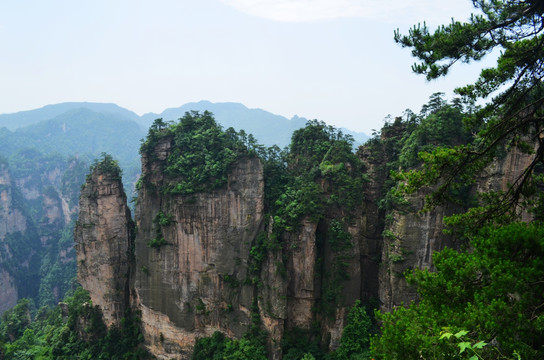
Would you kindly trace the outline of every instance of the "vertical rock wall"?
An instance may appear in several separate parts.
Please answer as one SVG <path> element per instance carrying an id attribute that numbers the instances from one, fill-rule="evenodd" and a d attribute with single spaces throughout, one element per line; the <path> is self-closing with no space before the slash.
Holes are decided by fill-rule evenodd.
<path id="1" fill-rule="evenodd" d="M 296 331 L 318 338 L 324 346 L 333 349 L 338 346 L 349 310 L 357 299 L 370 304 L 378 299 L 384 311 L 417 298 L 414 289 L 406 285 L 403 273 L 412 268 L 433 268 L 432 253 L 447 247 L 459 247 L 454 239 L 443 234 L 443 218 L 463 209 L 444 206 L 425 214 L 419 214 L 425 194 L 416 194 L 410 200 L 411 211 L 392 210 L 387 212 L 377 204 L 384 196 L 387 156 L 373 157 L 363 151 L 360 155 L 367 165 L 368 185 L 364 188 L 365 200 L 355 211 L 348 214 L 341 206 L 327 207 L 325 216 L 317 222 L 305 218 L 295 230 L 282 234 L 280 243 L 268 248 L 260 265 L 260 277 L 252 269 L 252 248 L 265 228 L 264 221 L 268 221 L 268 237 L 274 231 L 273 219 L 264 219 L 264 189 L 263 168 L 259 159 L 247 157 L 233 163 L 226 188 L 187 196 L 173 195 L 165 191 L 176 179 L 164 177 L 164 169 L 172 147 L 170 137 L 160 139 L 153 153 L 142 158 L 143 180 L 136 208 L 137 235 L 132 243 L 131 221 L 120 179 L 95 170 L 90 176 L 82 192 L 76 234 L 79 282 L 90 291 L 93 303 L 101 307 L 107 324 L 117 324 L 128 304 L 140 311 L 146 346 L 158 358 L 189 359 L 195 340 L 218 331 L 239 339 L 250 327 L 253 314 L 258 313 L 263 327 L 268 333 L 268 349 L 272 359 L 282 359 L 281 343 L 287 332 Z M 527 163 L 527 157 L 514 152 L 496 164 L 478 183 L 479 188 L 500 189 L 515 180 Z M 330 231 L 341 223 L 343 233 L 349 241 L 341 246 L 334 242 Z M 9 283 L 9 279 L 0 272 L 0 282 Z"/>
<path id="2" fill-rule="evenodd" d="M 460 245 L 454 237 L 444 234 L 443 218 L 464 211 L 460 207 L 442 206 L 436 208 L 431 212 L 419 214 L 424 201 L 425 193 L 420 193 L 413 196 L 410 200 L 411 213 L 395 210 L 389 213 L 389 221 L 383 234 L 382 263 L 379 274 L 379 293 L 382 310 L 387 311 L 416 299 L 417 295 L 414 287 L 408 286 L 403 275 L 406 270 L 413 269 L 434 269 L 433 265 L 432 254 L 447 247 L 458 249 Z M 499 159 L 488 167 L 477 181 L 475 190 L 483 192 L 505 190 L 518 178 L 531 161 L 531 157 L 513 148 L 504 158 Z M 527 213 L 523 216 L 527 219 Z"/>
<path id="3" fill-rule="evenodd" d="M 88 178 L 81 193 L 79 208 L 79 217 L 76 225 L 74 238 L 76 245 L 78 272 L 78 281 L 89 293 L 94 305 L 98 305 L 102 310 L 106 325 L 118 324 L 123 316 L 128 305 L 128 288 L 130 272 L 129 259 L 131 240 L 133 233 L 131 216 L 121 179 L 109 173 L 105 173 L 95 168 Z"/>
<path id="4" fill-rule="evenodd" d="M 196 338 L 209 335 L 218 330 L 234 337 L 239 337 L 248 329 L 255 287 L 246 281 L 250 249 L 253 241 L 262 228 L 263 216 L 264 187 L 263 170 L 260 160 L 253 158 L 241 159 L 233 165 L 225 189 L 186 196 L 165 195 L 161 190 L 166 185 L 162 170 L 171 147 L 167 138 L 157 145 L 153 162 L 143 156 L 142 163 L 144 183 L 140 191 L 136 214 L 137 231 L 136 246 L 135 304 L 142 312 L 142 323 L 147 345 L 154 355 L 180 359 L 191 350 Z M 151 241 L 164 238 L 164 245 L 152 246 Z M 162 226 L 158 220 L 161 216 L 164 220 Z"/>
<path id="5" fill-rule="evenodd" d="M 13 192 L 13 186 L 11 176 L 7 164 L 0 163 L 0 314 L 14 306 L 18 302 L 19 294 L 13 272 L 16 269 L 8 268 L 7 265 L 13 255 L 13 250 L 9 243 L 7 237 L 16 234 L 22 234 L 26 232 L 29 220 L 18 206 L 14 203 Z"/>
<path id="6" fill-rule="evenodd" d="M 373 236 L 372 229 L 366 224 L 365 210 L 361 209 L 350 215 L 339 212 L 316 223 L 304 218 L 297 231 L 285 233 L 282 238 L 282 249 L 269 250 L 261 272 L 262 286 L 259 290 L 259 307 L 264 326 L 269 334 L 269 353 L 272 359 L 280 359 L 282 338 L 288 332 L 295 332 L 318 340 L 324 347 L 331 349 L 338 347 L 348 312 L 357 299 L 361 299 L 366 303 L 377 297 L 377 281 L 369 282 L 368 278 L 377 278 L 377 271 L 379 254 L 374 244 L 369 244 L 368 237 Z M 330 238 L 331 218 L 348 218 L 352 219 L 349 226 L 344 230 L 350 235 L 349 243 L 338 248 Z M 272 223 L 268 228 L 274 228 Z"/>
<path id="7" fill-rule="evenodd" d="M 382 310 L 389 311 L 393 308 L 402 304 L 406 304 L 415 299 L 417 295 L 415 289 L 407 284 L 404 275 L 405 271 L 416 268 L 421 269 L 433 269 L 432 254 L 447 246 L 456 248 L 460 245 L 455 243 L 453 237 L 443 234 L 443 217 L 453 214 L 448 208 L 438 207 L 432 213 L 417 214 L 418 206 L 423 202 L 423 195 L 414 197 L 411 201 L 416 212 L 406 213 L 399 211 L 391 211 L 390 216 L 390 222 L 383 233 L 382 262 L 379 273 L 379 294 Z"/>
<path id="8" fill-rule="evenodd" d="M 15 285 L 15 280 L 10 273 L 0 267 L 0 315 L 7 310 L 15 306 L 18 300 L 18 293 L 17 289 Z"/>

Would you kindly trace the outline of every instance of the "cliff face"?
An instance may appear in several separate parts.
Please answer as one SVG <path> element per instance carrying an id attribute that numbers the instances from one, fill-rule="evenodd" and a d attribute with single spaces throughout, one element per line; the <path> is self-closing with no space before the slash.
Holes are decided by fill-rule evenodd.
<path id="1" fill-rule="evenodd" d="M 393 308 L 402 304 L 407 304 L 416 298 L 415 288 L 408 286 L 403 275 L 407 270 L 417 268 L 422 269 L 426 268 L 433 269 L 432 256 L 433 252 L 441 250 L 446 246 L 456 248 L 460 245 L 455 243 L 452 237 L 444 234 L 443 218 L 452 214 L 451 209 L 440 207 L 430 213 L 418 214 L 417 212 L 411 213 L 406 213 L 399 211 L 393 211 L 389 214 L 390 219 L 383 234 L 382 263 L 379 273 L 379 297 L 382 310 L 389 311 Z M 412 208 L 419 210 L 424 196 L 420 195 L 411 199 Z"/>
<path id="2" fill-rule="evenodd" d="M 249 326 L 254 287 L 247 280 L 249 254 L 253 240 L 262 227 L 264 190 L 263 169 L 260 160 L 253 158 L 241 159 L 233 165 L 226 188 L 190 196 L 162 195 L 159 190 L 164 186 L 163 167 L 170 150 L 169 138 L 157 144 L 155 153 L 157 160 L 152 162 L 144 155 L 142 159 L 142 178 L 148 179 L 140 191 L 136 214 L 138 233 L 136 239 L 136 273 L 134 287 L 134 303 L 142 312 L 142 320 L 146 343 L 154 354 L 177 358 L 190 349 L 196 338 L 209 335 L 218 330 L 234 337 L 240 337 Z M 158 244 L 159 239 L 164 239 L 164 244 Z"/>
<path id="3" fill-rule="evenodd" d="M 4 238 L 6 234 L 17 232 L 25 232 L 27 228 L 27 224 L 28 220 L 20 208 L 14 203 L 13 194 L 13 186 L 10 172 L 6 164 L 0 164 L 0 215 L 2 219 L 0 223 L 0 237 Z"/>
<path id="4" fill-rule="evenodd" d="M 15 306 L 18 300 L 18 293 L 17 289 L 15 285 L 15 280 L 10 273 L 4 270 L 5 269 L 0 269 L 0 314 L 9 309 Z"/>
<path id="5" fill-rule="evenodd" d="M 12 178 L 6 163 L 0 163 L 0 314 L 14 306 L 19 298 L 19 287 L 23 282 L 19 275 L 29 270 L 30 262 L 34 260 L 32 250 L 24 249 L 26 246 L 33 245 L 32 242 L 38 240 L 30 238 L 31 227 L 30 220 L 21 207 L 21 195 L 19 195 L 13 185 Z M 20 252 L 24 250 L 24 254 Z"/>
<path id="6" fill-rule="evenodd" d="M 458 242 L 443 233 L 443 218 L 464 209 L 445 206 L 428 213 L 419 214 L 425 194 L 414 194 L 403 211 L 399 206 L 381 206 L 388 187 L 390 157 L 384 147 L 377 155 L 364 148 L 358 153 L 365 165 L 367 181 L 358 186 L 364 197 L 357 197 L 357 205 L 349 206 L 334 198 L 336 190 L 325 176 L 311 178 L 320 189 L 312 194 L 322 207 L 317 218 L 305 214 L 287 227 L 280 216 L 264 217 L 265 183 L 263 166 L 259 158 L 243 155 L 231 164 L 226 184 L 221 188 L 188 195 L 173 195 L 177 179 L 165 169 L 173 162 L 170 155 L 179 150 L 171 133 L 165 132 L 142 154 L 142 178 L 135 215 L 137 233 L 133 239 L 130 216 L 120 179 L 97 168 L 90 175 L 81 194 L 79 219 L 75 231 L 79 282 L 90 292 L 93 303 L 101 307 L 107 324 L 117 324 L 128 305 L 140 313 L 146 347 L 158 358 L 188 359 L 196 340 L 219 330 L 233 338 L 239 338 L 256 324 L 266 330 L 269 355 L 273 359 L 282 359 L 282 340 L 294 334 L 301 334 L 331 350 L 338 347 L 349 310 L 357 300 L 388 310 L 416 299 L 415 290 L 406 284 L 403 273 L 414 268 L 433 268 L 432 253 L 447 247 L 459 247 Z M 524 155 L 513 153 L 495 164 L 478 182 L 478 187 L 498 189 L 513 181 L 527 164 Z M 337 165 L 323 161 L 323 173 Z"/>
<path id="7" fill-rule="evenodd" d="M 393 308 L 402 304 L 407 304 L 418 297 L 414 287 L 408 286 L 403 275 L 408 269 L 434 269 L 433 265 L 432 254 L 447 247 L 458 249 L 461 245 L 454 237 L 444 234 L 443 218 L 463 211 L 460 207 L 452 206 L 441 206 L 436 208 L 431 212 L 419 213 L 423 205 L 425 194 L 420 192 L 409 199 L 410 212 L 394 210 L 389 213 L 388 222 L 383 233 L 382 262 L 379 274 L 379 296 L 382 310 L 389 311 Z M 488 167 L 477 181 L 474 191 L 492 191 L 507 190 L 509 184 L 513 183 L 529 165 L 531 158 L 514 148 L 503 158 L 499 159 Z M 528 218 L 528 214 L 524 214 L 524 218 Z"/>
<path id="8" fill-rule="evenodd" d="M 68 161 L 58 156 L 45 156 L 34 150 L 20 151 L 8 166 L 8 160 L 0 159 L 0 267 L 1 271 L 0 302 L 0 313 L 11 306 L 22 297 L 32 298 L 38 306 L 56 304 L 70 287 L 71 280 L 75 274 L 75 254 L 71 235 L 73 231 L 73 216 L 77 209 L 77 203 L 81 182 L 88 167 L 76 158 Z"/>
<path id="9" fill-rule="evenodd" d="M 74 236 L 78 268 L 77 276 L 80 284 L 89 291 L 93 304 L 101 307 L 106 325 L 118 324 L 124 315 L 128 305 L 128 287 L 130 276 L 129 257 L 133 234 L 133 229 L 130 211 L 127 205 L 127 201 L 120 178 L 117 174 L 105 172 L 97 167 L 89 176 L 81 192 L 79 207 L 79 216 L 75 229 Z"/>

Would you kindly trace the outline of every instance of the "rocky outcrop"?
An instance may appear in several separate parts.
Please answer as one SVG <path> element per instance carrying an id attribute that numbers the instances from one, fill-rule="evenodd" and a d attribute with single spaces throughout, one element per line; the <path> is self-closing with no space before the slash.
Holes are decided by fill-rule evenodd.
<path id="1" fill-rule="evenodd" d="M 102 171 L 98 166 L 89 176 L 82 190 L 79 205 L 80 211 L 74 234 L 78 268 L 78 281 L 90 294 L 93 304 L 99 306 L 103 313 L 104 320 L 107 325 L 118 324 L 128 306 L 130 272 L 129 259 L 133 235 L 133 229 L 131 217 L 122 183 L 118 173 Z"/>
<path id="2" fill-rule="evenodd" d="M 136 213 L 138 232 L 136 239 L 136 271 L 134 287 L 134 304 L 142 313 L 142 323 L 147 345 L 156 356 L 171 358 L 183 358 L 183 354 L 189 352 L 197 337 L 210 335 L 217 329 L 232 337 L 240 337 L 249 327 L 254 288 L 247 280 L 248 264 L 252 242 L 262 228 L 263 216 L 264 184 L 262 163 L 256 158 L 243 158 L 233 164 L 226 188 L 188 196 L 164 195 L 160 191 L 164 184 L 162 167 L 170 151 L 170 143 L 166 139 L 157 145 L 155 153 L 156 161 L 151 161 L 144 155 L 142 162 L 144 183 L 140 191 Z"/>
<path id="3" fill-rule="evenodd" d="M 379 274 L 379 296 L 382 310 L 388 311 L 402 304 L 407 304 L 417 298 L 415 288 L 407 284 L 403 274 L 408 270 L 413 269 L 434 269 L 432 254 L 447 247 L 458 249 L 461 245 L 454 237 L 444 233 L 444 218 L 453 214 L 463 212 L 462 208 L 450 205 L 437 207 L 430 212 L 420 213 L 426 193 L 419 193 L 412 196 L 409 200 L 409 211 L 393 210 L 388 215 L 389 220 L 383 233 L 382 262 Z M 509 185 L 515 182 L 530 163 L 531 157 L 513 148 L 505 156 L 492 163 L 477 180 L 473 191 L 481 192 L 507 190 Z M 524 218 L 528 219 L 528 214 L 523 214 Z"/>
<path id="4" fill-rule="evenodd" d="M 158 142 L 151 154 L 142 154 L 142 178 L 135 215 L 137 233 L 134 243 L 134 259 L 129 258 L 132 268 L 128 293 L 133 308 L 140 312 L 146 347 L 158 358 L 184 359 L 189 357 L 196 339 L 220 331 L 233 338 L 240 338 L 257 319 L 268 334 L 268 346 L 271 359 L 282 359 L 281 343 L 286 332 L 302 332 L 332 349 L 338 346 L 347 314 L 356 300 L 370 301 L 377 296 L 377 273 L 379 256 L 377 212 L 369 217 L 366 209 L 374 210 L 372 197 L 354 211 L 348 213 L 339 206 L 331 207 L 325 217 L 317 222 L 305 217 L 296 228 L 282 234 L 274 234 L 274 220 L 264 218 L 264 183 L 262 162 L 254 157 L 241 157 L 231 167 L 226 187 L 208 192 L 182 196 L 166 192 L 175 180 L 164 174 L 172 144 L 172 139 L 166 136 Z M 124 242 L 130 244 L 130 236 L 120 230 L 126 227 L 126 216 L 119 216 L 126 211 L 121 207 L 120 185 L 95 170 L 91 175 L 81 195 L 80 214 L 76 230 L 76 246 L 78 254 L 78 277 L 84 288 L 90 291 L 94 304 L 100 305 L 111 324 L 116 306 L 113 298 L 121 299 L 121 284 L 111 277 L 113 267 L 124 260 L 114 251 L 125 252 Z M 340 244 L 329 235 L 335 225 L 342 234 L 344 243 Z M 123 275 L 127 270 L 123 268 L 114 271 Z M 271 239 L 277 236 L 282 240 L 276 244 Z"/>
<path id="5" fill-rule="evenodd" d="M 28 220 L 19 207 L 14 205 L 13 198 L 13 187 L 10 173 L 6 164 L 0 164 L 0 219 L 1 217 L 0 226 L 0 239 L 4 239 L 5 235 L 9 233 L 20 232 L 25 232 L 27 228 L 27 224 Z"/>
<path id="6" fill-rule="evenodd" d="M 130 214 L 118 174 L 113 175 L 96 168 L 89 177 L 81 195 L 79 220 L 75 231 L 78 265 L 78 280 L 90 292 L 93 304 L 101 306 L 107 325 L 117 324 L 128 305 L 139 312 L 146 346 L 158 359 L 188 359 L 196 340 L 219 330 L 231 338 L 239 338 L 256 324 L 268 333 L 268 352 L 271 359 L 282 359 L 282 341 L 293 334 L 300 334 L 330 350 L 338 347 L 350 308 L 358 300 L 367 305 L 381 306 L 382 310 L 388 310 L 416 299 L 416 292 L 405 283 L 404 272 L 411 269 L 434 269 L 432 254 L 446 247 L 460 247 L 455 238 L 443 234 L 443 219 L 464 209 L 451 206 L 438 207 L 433 212 L 420 214 L 425 194 L 415 194 L 402 206 L 391 199 L 388 205 L 383 202 L 387 197 L 390 157 L 383 146 L 373 153 L 364 148 L 358 153 L 365 165 L 367 181 L 360 189 L 365 197 L 357 197 L 357 204 L 349 206 L 339 201 L 327 179 L 316 177 L 321 191 L 315 196 L 322 206 L 318 216 L 300 215 L 287 227 L 280 216 L 264 218 L 264 174 L 262 161 L 249 155 L 241 156 L 231 165 L 226 184 L 221 188 L 188 195 L 175 194 L 171 189 L 187 189 L 178 185 L 184 174 L 175 176 L 166 171 L 175 136 L 168 132 L 160 133 L 162 124 L 157 122 L 157 134 L 142 153 L 142 172 L 135 215 L 137 234 L 132 237 Z M 514 153 L 497 163 L 478 183 L 479 187 L 498 189 L 513 181 L 527 164 L 523 157 Z"/>
<path id="7" fill-rule="evenodd" d="M 407 304 L 416 298 L 415 288 L 407 285 L 404 274 L 407 270 L 416 268 L 421 269 L 433 269 L 432 254 L 436 251 L 442 250 L 446 246 L 456 248 L 460 245 L 455 242 L 454 238 L 443 233 L 444 228 L 443 223 L 444 217 L 453 214 L 452 208 L 439 207 L 429 213 L 419 214 L 417 211 L 422 209 L 415 206 L 421 205 L 424 195 L 418 195 L 411 199 L 413 212 L 405 212 L 396 210 L 389 213 L 389 223 L 383 233 L 382 262 L 379 273 L 379 296 L 382 310 L 389 311 L 393 308 L 402 304 Z"/>
<path id="8" fill-rule="evenodd" d="M 267 251 L 267 257 L 262 266 L 261 275 L 262 286 L 259 290 L 259 307 L 263 324 L 269 335 L 269 353 L 272 359 L 281 359 L 280 343 L 287 332 L 302 334 L 320 342 L 325 348 L 334 349 L 338 347 L 348 312 L 356 300 L 362 299 L 365 303 L 370 303 L 377 293 L 376 281 L 368 281 L 368 278 L 377 278 L 377 271 L 379 254 L 369 237 L 374 236 L 372 226 L 366 223 L 365 209 L 361 208 L 353 214 L 341 213 L 330 214 L 317 223 L 307 218 L 303 220 L 297 231 L 283 233 L 281 250 L 277 248 Z M 342 231 L 345 243 L 339 243 L 332 234 L 335 230 Z M 349 219 L 347 228 L 338 229 L 340 222 L 334 218 Z M 272 222 L 268 229 L 273 229 Z"/>
<path id="9" fill-rule="evenodd" d="M 287 312 L 287 286 L 288 278 L 287 269 L 284 263 L 284 256 L 281 248 L 277 248 L 268 250 L 266 257 L 261 265 L 260 280 L 263 285 L 258 290 L 258 307 L 262 324 L 268 335 L 268 340 L 267 344 L 269 352 L 274 360 L 280 358 L 281 352 L 281 341 L 284 335 L 286 321 L 288 317 Z M 273 228 L 272 217 L 269 222 L 269 237 Z"/>
<path id="10" fill-rule="evenodd" d="M 318 256 L 318 252 L 316 236 L 318 224 L 305 220 L 302 224 L 301 228 L 298 233 L 293 234 L 286 236 L 287 246 L 290 249 L 286 266 L 287 280 L 287 324 L 288 328 L 295 328 L 309 329 L 314 318 L 315 307 L 315 303 L 319 296 L 319 284 L 317 280 L 316 263 Z"/>

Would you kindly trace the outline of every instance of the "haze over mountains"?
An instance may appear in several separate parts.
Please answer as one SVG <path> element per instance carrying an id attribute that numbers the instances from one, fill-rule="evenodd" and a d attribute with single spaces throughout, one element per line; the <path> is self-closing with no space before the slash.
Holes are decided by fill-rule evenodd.
<path id="1" fill-rule="evenodd" d="M 296 116 L 290 119 L 259 109 L 250 109 L 239 103 L 214 103 L 205 100 L 195 103 L 188 103 L 179 107 L 166 109 L 161 114 L 149 113 L 140 116 L 129 110 L 112 103 L 71 102 L 49 105 L 37 109 L 9 114 L 0 114 L 0 139 L 4 139 L 7 134 L 4 127 L 11 132 L 15 132 L 16 137 L 27 138 L 33 135 L 38 136 L 41 132 L 46 137 L 40 141 L 40 146 L 56 148 L 55 143 L 67 141 L 75 133 L 70 133 L 70 129 L 77 131 L 80 126 L 89 130 L 93 125 L 93 121 L 98 121 L 94 126 L 100 128 L 106 124 L 111 124 L 100 132 L 108 138 L 119 139 L 112 123 L 117 123 L 122 126 L 121 134 L 127 138 L 137 137 L 137 146 L 140 139 L 144 137 L 149 127 L 156 118 L 162 118 L 166 121 L 175 120 L 181 117 L 188 111 L 194 110 L 202 112 L 207 110 L 213 113 L 217 122 L 225 128 L 232 127 L 238 131 L 243 129 L 247 133 L 253 134 L 257 140 L 267 146 L 276 145 L 283 147 L 289 143 L 292 132 L 304 126 L 307 119 Z M 356 132 L 341 128 L 343 132 L 353 136 L 357 145 L 362 143 L 370 137 L 365 134 Z M 104 144 L 104 151 L 116 153 L 110 149 L 113 144 Z M 23 129 L 31 125 L 40 124 L 36 129 Z M 140 127 L 137 131 L 132 123 L 137 123 Z M 64 128 L 61 124 L 69 124 L 73 127 Z M 100 145 L 97 138 L 93 147 Z M 72 138 L 72 142 L 77 143 L 76 139 Z M 57 129 L 63 129 L 62 133 Z"/>

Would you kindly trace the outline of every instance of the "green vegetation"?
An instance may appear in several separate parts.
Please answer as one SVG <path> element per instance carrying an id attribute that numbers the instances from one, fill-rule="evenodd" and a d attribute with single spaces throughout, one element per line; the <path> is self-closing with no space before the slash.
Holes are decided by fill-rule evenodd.
<path id="1" fill-rule="evenodd" d="M 165 237 L 162 237 L 158 238 L 154 238 L 148 242 L 147 246 L 151 248 L 158 248 L 156 249 L 162 248 L 160 247 L 170 244 L 163 238 Z"/>
<path id="2" fill-rule="evenodd" d="M 184 195 L 188 195 L 200 192 L 207 192 L 224 187 L 227 183 L 227 177 L 231 166 L 240 156 L 248 155 L 248 150 L 237 133 L 231 127 L 224 132 L 213 118 L 211 113 L 206 111 L 202 114 L 193 111 L 180 118 L 178 123 L 167 123 L 160 119 L 155 120 L 149 131 L 147 138 L 141 145 L 140 152 L 149 156 L 153 156 L 155 148 L 160 141 L 172 142 L 172 150 L 168 157 L 164 171 L 166 175 L 171 181 L 161 190 L 166 193 Z M 148 184 L 147 179 L 142 179 L 144 185 Z"/>
<path id="3" fill-rule="evenodd" d="M 406 174 L 407 188 L 412 191 L 423 183 L 440 184 L 429 200 L 430 206 L 447 200 L 450 189 L 458 184 L 470 183 L 478 173 L 490 163 L 505 149 L 517 149 L 530 155 L 532 159 L 524 174 L 512 184 L 508 190 L 499 194 L 485 205 L 486 219 L 498 216 L 516 217 L 516 207 L 529 195 L 535 194 L 537 186 L 542 182 L 537 175 L 544 158 L 544 148 L 539 140 L 544 124 L 542 120 L 543 96 L 542 76 L 544 51 L 543 42 L 543 7 L 541 1 L 529 1 L 515 0 L 504 2 L 500 1 L 478 0 L 472 2 L 481 14 L 472 16 L 467 23 L 454 22 L 431 33 L 425 25 L 412 27 L 408 35 L 395 34 L 395 40 L 403 46 L 412 48 L 412 54 L 421 61 L 412 67 L 416 73 L 425 74 L 429 80 L 445 75 L 455 62 L 479 60 L 493 49 L 500 49 L 496 67 L 482 70 L 477 82 L 455 90 L 466 103 L 473 104 L 478 100 L 492 98 L 487 104 L 466 115 L 463 120 L 465 127 L 477 137 L 467 145 L 463 144 L 450 149 L 440 148 L 424 156 L 425 164 L 422 172 Z"/>
<path id="4" fill-rule="evenodd" d="M 3 314 L 0 323 L 0 352 L 6 360 L 13 359 L 143 359 L 150 358 L 146 351 L 139 346 L 142 341 L 139 320 L 135 314 L 129 313 L 123 318 L 119 327 L 106 328 L 101 319 L 101 314 L 97 307 L 93 307 L 87 292 L 79 288 L 60 305 L 54 308 L 43 307 L 37 310 L 34 309 L 31 301 L 23 299 L 12 309 Z"/>
<path id="5" fill-rule="evenodd" d="M 283 360 L 292 360 L 308 359 L 321 360 L 345 360 L 354 359 L 365 360 L 369 359 L 369 345 L 371 336 L 375 331 L 375 326 L 365 308 L 357 301 L 349 313 L 348 321 L 341 338 L 339 347 L 336 351 L 328 353 L 322 349 L 320 342 L 320 329 L 318 324 L 309 330 L 297 328 L 287 330 L 282 339 Z M 221 332 L 215 332 L 211 337 L 201 338 L 196 342 L 192 356 L 192 360 L 225 359 L 241 359 L 256 360 L 267 359 L 263 335 L 258 329 L 258 324 L 254 323 L 251 330 L 240 340 L 227 339 Z"/>
<path id="6" fill-rule="evenodd" d="M 313 327 L 308 330 L 299 328 L 287 329 L 284 334 L 281 345 L 282 345 L 283 356 L 282 360 L 298 360 L 307 355 L 311 356 L 315 359 L 324 359 L 326 355 L 326 351 L 322 348 L 320 338 L 320 332 L 319 323 L 315 323 Z"/>
<path id="7" fill-rule="evenodd" d="M 95 159 L 92 164 L 90 168 L 88 176 L 90 176 L 93 171 L 97 171 L 103 174 L 105 174 L 114 179 L 121 180 L 122 176 L 122 171 L 119 165 L 118 161 L 113 159 L 112 155 L 108 154 L 109 153 L 102 152 L 99 158 Z"/>
<path id="8" fill-rule="evenodd" d="M 544 288 L 541 280 L 544 276 L 544 227 L 539 223 L 524 224 L 515 222 L 508 225 L 488 227 L 470 238 L 471 251 L 458 252 L 449 248 L 434 254 L 435 272 L 416 270 L 408 279 L 417 286 L 421 301 L 406 308 L 399 308 L 391 313 L 380 314 L 379 318 L 383 323 L 381 336 L 373 339 L 374 355 L 381 359 L 393 359 L 403 356 L 414 358 L 422 354 L 425 358 L 440 359 L 453 359 L 460 358 L 455 344 L 435 341 L 445 327 L 455 332 L 464 329 L 471 329 L 470 337 L 499 345 L 481 348 L 484 358 L 494 358 L 500 354 L 513 354 L 516 350 L 523 359 L 539 359 L 542 355 L 544 334 L 542 324 L 544 314 L 541 308 L 544 298 Z"/>
<path id="9" fill-rule="evenodd" d="M 221 332 L 216 332 L 210 337 L 197 339 L 192 356 L 193 360 L 207 359 L 244 360 L 267 360 L 266 341 L 266 335 L 261 329 L 261 323 L 257 302 L 255 299 L 251 308 L 251 322 L 248 330 L 240 340 L 227 339 Z M 205 311 L 205 307 L 201 300 L 199 299 L 203 306 Z"/>
<path id="10" fill-rule="evenodd" d="M 227 339 L 221 332 L 216 332 L 209 338 L 202 338 L 196 341 L 192 358 L 194 360 L 266 360 L 267 356 L 266 349 L 263 344 L 257 343 L 246 337 L 239 340 L 235 340 Z"/>
<path id="11" fill-rule="evenodd" d="M 153 220 L 154 225 L 156 230 L 156 237 L 149 241 L 147 247 L 160 249 L 163 245 L 170 245 L 165 239 L 162 232 L 162 228 L 172 225 L 173 218 L 172 214 L 166 215 L 160 210 Z"/>
<path id="12" fill-rule="evenodd" d="M 333 127 L 315 120 L 307 123 L 306 127 L 294 132 L 289 153 L 283 156 L 275 156 L 276 161 L 280 163 L 273 168 L 278 173 L 285 158 L 287 162 L 286 171 L 277 179 L 273 179 L 276 188 L 274 192 L 279 194 L 278 198 L 268 204 L 269 209 L 274 215 L 274 232 L 279 235 L 284 231 L 292 231 L 298 228 L 302 219 L 306 217 L 313 222 L 317 222 L 323 218 L 328 209 L 341 208 L 348 214 L 362 203 L 363 197 L 362 192 L 363 184 L 367 181 L 363 173 L 364 167 L 362 162 L 352 151 L 352 145 L 353 139 Z"/>
<path id="13" fill-rule="evenodd" d="M 407 202 L 399 188 L 405 188 L 406 174 L 415 173 L 421 166 L 422 157 L 436 149 L 447 148 L 465 144 L 472 139 L 461 120 L 475 110 L 469 105 L 465 106 L 455 99 L 449 104 L 443 99 L 443 93 L 435 93 L 429 99 L 428 103 L 422 106 L 420 113 L 416 114 L 407 109 L 403 116 L 386 122 L 380 132 L 375 134 L 365 145 L 368 160 L 378 165 L 377 171 L 386 174 L 394 174 L 381 186 L 381 199 L 379 203 L 380 208 L 387 211 L 394 209 L 400 211 L 411 211 Z M 464 206 L 472 204 L 469 188 L 475 179 L 474 177 L 449 189 L 443 194 L 448 201 Z M 413 190 L 424 184 L 413 185 Z"/>
<path id="14" fill-rule="evenodd" d="M 458 198 L 462 189 L 471 184 L 486 166 L 514 149 L 527 154 L 531 160 L 528 165 L 506 190 L 479 194 L 479 203 L 469 202 L 472 207 L 468 211 L 446 219 L 450 232 L 467 244 L 459 251 L 447 248 L 432 255 L 436 271 L 416 270 L 406 274 L 408 281 L 416 286 L 420 301 L 396 309 L 390 313 L 378 313 L 382 332 L 371 340 L 372 355 L 379 359 L 422 358 L 431 359 L 541 359 L 544 355 L 544 312 L 543 263 L 544 237 L 542 191 L 542 172 L 544 149 L 539 138 L 544 125 L 542 96 L 543 20 L 544 7 L 541 1 L 510 1 L 506 2 L 479 0 L 472 2 L 483 14 L 472 16 L 468 23 L 453 22 L 430 33 L 426 26 L 415 26 L 406 37 L 396 33 L 394 38 L 404 46 L 410 47 L 421 62 L 413 66 L 414 72 L 426 74 L 429 79 L 445 75 L 456 61 L 478 60 L 495 47 L 502 49 L 496 68 L 484 69 L 475 83 L 456 90 L 469 105 L 492 94 L 492 100 L 485 106 L 471 108 L 463 114 L 463 127 L 472 135 L 465 143 L 441 144 L 418 155 L 424 164 L 416 169 L 406 169 L 396 175 L 403 185 L 400 190 L 408 194 L 427 186 L 435 190 L 427 199 L 427 208 Z M 527 222 L 519 222 L 521 211 L 532 213 L 534 218 Z"/>
<path id="15" fill-rule="evenodd" d="M 370 338 L 374 331 L 374 326 L 371 318 L 364 307 L 360 306 L 360 301 L 356 301 L 353 307 L 349 312 L 347 325 L 344 328 L 338 349 L 333 354 L 332 359 L 337 360 L 362 359 L 370 359 L 370 354 L 369 348 L 370 342 Z"/>

